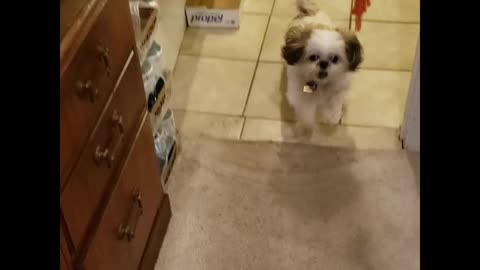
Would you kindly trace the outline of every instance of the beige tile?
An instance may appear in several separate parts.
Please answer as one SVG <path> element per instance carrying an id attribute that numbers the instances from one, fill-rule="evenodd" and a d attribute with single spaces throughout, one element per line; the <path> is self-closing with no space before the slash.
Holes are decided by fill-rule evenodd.
<path id="1" fill-rule="evenodd" d="M 413 63 L 417 41 L 419 36 L 419 24 L 413 24 L 379 23 L 369 22 L 363 22 L 361 31 L 357 34 L 364 48 L 365 60 L 361 66 L 365 67 L 383 69 L 390 69 L 411 70 Z"/>
<path id="2" fill-rule="evenodd" d="M 231 59 L 237 59 L 256 60 L 259 54 L 261 46 L 268 20 L 268 15 L 243 14 L 241 18 L 240 29 L 218 29 L 196 28 L 187 28 L 181 48 L 180 53 L 191 55 L 223 57 Z"/>
<path id="3" fill-rule="evenodd" d="M 245 13 L 256 13 L 265 14 L 269 15 L 273 7 L 274 1 L 275 0 L 242 0 L 242 11 Z"/>
<path id="4" fill-rule="evenodd" d="M 291 18 L 287 17 L 272 16 L 269 23 L 265 37 L 260 58 L 261 61 L 275 61 L 282 62 L 281 51 L 281 47 L 284 42 L 284 36 Z"/>
<path id="5" fill-rule="evenodd" d="M 401 147 L 398 137 L 398 132 L 396 129 L 382 128 L 376 128 L 344 126 L 318 126 L 309 139 L 302 139 L 297 136 L 293 135 L 292 128 L 293 124 L 274 120 L 256 119 L 246 118 L 244 128 L 242 135 L 242 140 L 269 141 L 304 143 L 317 145 L 338 147 L 362 149 L 400 149 Z"/>
<path id="6" fill-rule="evenodd" d="M 260 62 L 255 75 L 254 80 L 248 99 L 244 115 L 248 117 L 259 118 L 263 118 L 275 120 L 292 121 L 296 119 L 293 109 L 288 103 L 285 97 L 287 89 L 287 79 L 283 63 L 272 63 Z M 366 70 L 359 71 L 358 81 L 353 89 L 358 96 L 354 104 L 360 101 L 370 102 L 369 106 L 376 108 L 385 103 L 389 108 L 380 108 L 384 111 L 388 109 L 391 110 L 389 113 L 376 116 L 377 118 L 381 118 L 382 121 L 372 119 L 372 124 L 376 124 L 380 126 L 395 126 L 399 118 L 398 113 L 403 112 L 400 108 L 391 105 L 393 103 L 404 104 L 405 100 L 404 94 L 405 86 L 409 81 L 409 77 L 404 75 L 410 74 L 407 72 L 380 72 L 380 75 L 386 73 L 385 77 L 379 78 L 378 72 Z M 380 93 L 365 91 L 369 88 L 382 88 Z M 319 124 L 321 121 L 320 112 L 318 112 L 317 117 Z M 352 124 L 367 124 L 364 120 L 363 122 L 355 122 Z M 388 104 L 384 99 L 390 99 Z M 357 113 L 357 117 L 361 117 L 361 115 Z M 388 97 L 384 95 L 393 95 Z M 391 84 L 395 85 L 392 88 Z"/>
<path id="7" fill-rule="evenodd" d="M 420 0 L 373 0 L 371 4 L 367 11 L 364 15 L 364 20 L 379 20 L 383 21 L 406 22 L 411 22 L 420 23 Z"/>
<path id="8" fill-rule="evenodd" d="M 314 0 L 322 11 L 328 14 L 331 18 L 336 19 L 349 19 L 350 14 L 351 0 Z M 273 15 L 284 15 L 295 16 L 298 12 L 295 4 L 296 0 L 276 0 L 275 5 L 273 11 Z"/>
<path id="9" fill-rule="evenodd" d="M 375 70 L 360 70 L 356 75 L 351 89 L 347 94 L 345 106 L 345 112 L 342 119 L 342 124 L 346 124 L 370 126 L 398 128 L 401 124 L 403 119 L 411 74 L 410 72 L 389 71 Z"/>
<path id="10" fill-rule="evenodd" d="M 292 18 L 288 16 L 272 16 L 268 27 L 262 51 L 260 58 L 261 61 L 271 61 L 282 62 L 281 52 L 281 48 L 284 43 L 284 36 L 287 29 L 288 25 Z M 348 29 L 348 21 L 342 20 L 338 20 L 334 22 L 336 22 L 338 26 L 344 28 Z"/>
<path id="11" fill-rule="evenodd" d="M 191 56 L 180 55 L 175 68 L 171 103 L 173 108 L 236 115 L 241 115 L 244 107 L 255 68 L 255 62 L 245 61 L 239 61 Z"/>
<path id="12" fill-rule="evenodd" d="M 207 113 L 191 112 L 179 110 L 174 110 L 175 121 L 177 128 L 182 135 L 207 135 L 215 138 L 230 139 L 239 139 L 244 121 L 244 117 L 239 117 L 222 115 Z"/>
<path id="13" fill-rule="evenodd" d="M 284 95 L 287 88 L 287 82 L 284 65 L 281 63 L 266 63 L 260 62 L 257 68 L 256 74 L 248 100 L 245 112 L 245 116 L 265 118 L 280 120 L 294 120 L 295 116 Z"/>

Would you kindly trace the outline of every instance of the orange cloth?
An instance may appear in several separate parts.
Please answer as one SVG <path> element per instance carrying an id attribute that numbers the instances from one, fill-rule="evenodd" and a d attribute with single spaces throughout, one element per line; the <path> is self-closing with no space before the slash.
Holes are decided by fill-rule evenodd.
<path id="1" fill-rule="evenodd" d="M 352 10 L 352 14 L 355 15 L 355 29 L 356 31 L 360 31 L 361 27 L 362 18 L 363 14 L 366 12 L 368 6 L 370 6 L 370 0 L 355 0 L 354 6 Z"/>

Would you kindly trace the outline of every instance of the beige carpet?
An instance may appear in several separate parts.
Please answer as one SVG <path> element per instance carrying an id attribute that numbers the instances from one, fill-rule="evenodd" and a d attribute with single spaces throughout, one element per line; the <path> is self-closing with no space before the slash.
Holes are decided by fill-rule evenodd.
<path id="1" fill-rule="evenodd" d="M 405 151 L 361 151 L 301 145 L 268 143 L 231 142 L 206 139 L 182 140 L 182 149 L 171 175 L 169 188 L 172 204 L 173 215 L 155 270 L 203 270 L 238 269 L 278 270 L 283 269 L 322 269 L 407 270 L 420 268 L 419 229 L 419 201 L 418 158 L 412 162 Z"/>

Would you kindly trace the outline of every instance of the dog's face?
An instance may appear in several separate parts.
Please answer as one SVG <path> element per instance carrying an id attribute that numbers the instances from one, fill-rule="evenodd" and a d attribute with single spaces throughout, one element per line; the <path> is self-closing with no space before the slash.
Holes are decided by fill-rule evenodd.
<path id="1" fill-rule="evenodd" d="M 318 86 L 325 85 L 340 79 L 345 73 L 355 71 L 363 60 L 363 54 L 361 45 L 355 34 L 340 30 L 327 30 L 320 27 L 308 26 L 296 26 L 288 29 L 285 39 L 285 44 L 282 49 L 282 56 L 289 65 L 293 65 L 299 68 L 304 77 L 305 81 L 314 89 Z"/>

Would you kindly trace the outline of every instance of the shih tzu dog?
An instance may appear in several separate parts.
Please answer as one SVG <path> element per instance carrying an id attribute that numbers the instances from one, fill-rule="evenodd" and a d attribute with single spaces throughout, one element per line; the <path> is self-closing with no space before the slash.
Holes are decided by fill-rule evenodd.
<path id="1" fill-rule="evenodd" d="M 308 0 L 296 0 L 297 7 L 299 14 L 290 22 L 285 37 L 285 43 L 282 48 L 282 56 L 287 64 L 287 73 L 288 87 L 286 95 L 288 101 L 295 111 L 297 118 L 297 127 L 303 131 L 310 130 L 314 127 L 318 108 L 323 121 L 330 124 L 338 124 L 341 118 L 345 92 L 350 88 L 352 76 L 363 60 L 363 51 L 362 47 L 354 32 L 340 30 L 326 14 L 321 12 L 314 3 Z"/>

